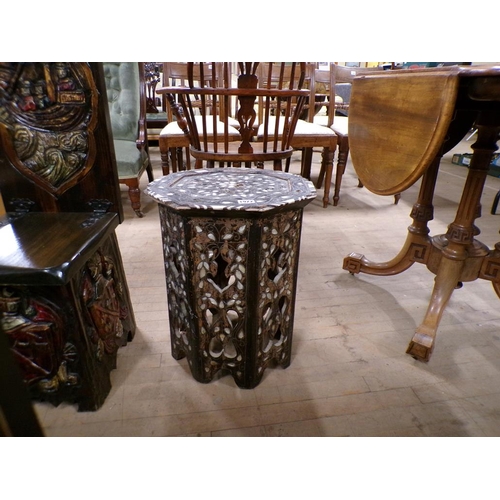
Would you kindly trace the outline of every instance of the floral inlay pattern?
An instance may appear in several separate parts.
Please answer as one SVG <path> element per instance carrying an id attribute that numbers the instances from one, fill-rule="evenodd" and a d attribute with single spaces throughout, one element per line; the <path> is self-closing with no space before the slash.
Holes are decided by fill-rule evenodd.
<path id="1" fill-rule="evenodd" d="M 316 197 L 316 191 L 310 182 L 294 174 L 256 169 L 225 168 L 189 171 L 171 174 L 149 184 L 147 192 L 159 202 L 160 219 L 162 231 L 172 349 L 174 359 L 186 357 L 194 377 L 201 382 L 210 382 L 218 372 L 229 372 L 240 387 L 253 388 L 259 383 L 266 367 L 272 363 L 285 367 L 290 365 L 295 293 L 303 206 Z"/>
<path id="2" fill-rule="evenodd" d="M 233 168 L 215 168 L 213 169 L 200 169 L 170 174 L 149 184 L 145 192 L 159 202 L 180 210 L 198 209 L 211 210 L 222 210 L 269 211 L 275 208 L 305 200 L 313 200 L 316 196 L 316 189 L 312 183 L 300 176 L 283 172 L 257 169 Z"/>

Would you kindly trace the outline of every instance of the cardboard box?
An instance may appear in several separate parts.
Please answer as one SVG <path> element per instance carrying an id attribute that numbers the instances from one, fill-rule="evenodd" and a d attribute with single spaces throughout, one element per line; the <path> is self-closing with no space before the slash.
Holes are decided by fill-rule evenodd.
<path id="1" fill-rule="evenodd" d="M 469 166 L 471 161 L 472 155 L 471 153 L 467 153 L 463 154 L 454 154 L 452 158 L 452 163 L 457 165 L 464 166 Z M 500 154 L 496 153 L 498 154 L 494 154 L 492 160 L 490 164 L 490 168 L 488 172 L 489 175 L 497 177 L 500 177 Z"/>
<path id="2" fill-rule="evenodd" d="M 469 166 L 472 156 L 472 154 L 467 153 L 465 154 L 454 154 L 452 158 L 452 163 L 457 165 L 464 166 Z"/>

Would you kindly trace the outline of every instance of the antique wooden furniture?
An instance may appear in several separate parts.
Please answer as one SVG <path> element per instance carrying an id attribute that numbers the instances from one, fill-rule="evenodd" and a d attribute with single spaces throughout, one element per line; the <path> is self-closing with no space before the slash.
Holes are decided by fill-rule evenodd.
<path id="1" fill-rule="evenodd" d="M 190 370 L 197 381 L 208 383 L 220 371 L 230 372 L 239 387 L 253 389 L 260 381 L 267 366 L 276 364 L 286 368 L 290 363 L 297 273 L 303 208 L 317 196 L 312 183 L 297 175 L 267 169 L 226 167 L 222 168 L 204 168 L 174 173 L 148 184 L 147 192 L 159 203 L 164 253 L 172 351 L 174 359 L 187 358 Z M 251 158 L 249 153 L 241 153 L 246 158 Z M 258 159 L 262 153 L 256 153 Z"/>
<path id="2" fill-rule="evenodd" d="M 330 126 L 338 138 L 338 154 L 334 194 L 333 201 L 334 206 L 337 206 L 340 196 L 340 191 L 343 173 L 344 174 L 349 154 L 349 122 L 348 113 L 350 101 L 345 100 L 340 106 L 341 109 L 339 113 L 334 113 L 334 117 L 333 122 Z M 367 74 L 371 74 L 376 71 L 380 71 L 380 68 L 366 68 L 348 67 L 335 65 L 335 80 L 336 84 L 346 83 L 350 85 L 355 77 Z M 397 204 L 400 198 L 400 193 L 396 193 L 394 199 L 394 203 Z M 361 180 L 359 180 L 358 187 L 363 187 Z M 349 95 L 346 91 L 346 96 Z"/>
<path id="3" fill-rule="evenodd" d="M 11 436 L 24 437 L 37 437 L 44 435 L 31 403 L 30 396 L 19 367 L 14 359 L 7 337 L 3 330 L 2 320 L 0 323 L 0 437 L 7 437 Z M 4 224 L 5 220 L 0 219 Z"/>
<path id="4" fill-rule="evenodd" d="M 173 172 L 186 168 L 191 169 L 191 157 L 189 153 L 189 136 L 182 130 L 177 122 L 176 112 L 166 98 L 164 93 L 158 89 L 158 93 L 164 97 L 166 101 L 168 125 L 160 132 L 159 143 L 163 174 L 168 175 L 171 163 Z M 163 62 L 163 82 L 165 87 L 187 87 L 189 79 L 188 68 L 189 62 Z M 220 83 L 220 75 L 216 68 L 219 63 L 213 63 L 215 72 L 212 68 L 212 63 L 203 65 L 203 75 L 200 74 L 200 69 L 198 65 L 193 66 L 192 82 L 193 86 L 211 85 L 213 87 L 218 87 Z M 198 116 L 201 105 L 201 101 L 197 95 L 191 99 L 191 105 Z M 204 104 L 206 115 L 212 115 L 212 109 L 210 98 L 205 98 Z M 174 106 L 178 105 L 176 96 L 172 102 Z M 231 125 L 236 126 L 237 122 L 230 118 Z M 209 120 L 207 127 L 212 127 L 213 120 Z M 185 151 L 185 164 L 183 157 L 183 151 Z M 219 129 L 222 124 L 218 123 Z M 196 120 L 200 119 L 199 115 Z"/>
<path id="5" fill-rule="evenodd" d="M 270 88 L 260 80 L 257 74 L 259 63 L 238 63 L 239 73 L 236 87 L 232 86 L 232 80 L 229 63 L 211 64 L 212 76 L 208 82 L 194 73 L 197 68 L 199 75 L 206 75 L 208 64 L 188 63 L 189 78 L 187 87 L 177 87 L 163 88 L 157 91 L 166 95 L 170 106 L 177 117 L 177 123 L 189 140 L 191 154 L 196 160 L 196 167 L 200 168 L 205 161 L 211 166 L 216 162 L 220 164 L 246 164 L 272 162 L 275 170 L 282 170 L 282 161 L 291 156 L 293 151 L 292 142 L 297 121 L 308 91 L 295 88 Z M 230 115 L 233 100 L 237 100 L 238 129 L 232 125 L 234 121 Z M 305 63 L 292 63 L 291 67 L 299 74 L 305 75 Z M 255 138 L 255 122 L 258 115 L 260 132 Z M 199 107 L 193 105 L 193 101 L 200 102 Z M 268 72 L 272 71 L 272 62 L 268 67 Z M 219 110 L 217 114 L 211 112 L 215 109 Z M 276 104 L 282 112 L 276 111 Z M 174 101 L 177 94 L 179 102 Z M 199 78 L 199 87 L 195 84 Z M 258 114 L 254 108 L 258 105 Z"/>
<path id="6" fill-rule="evenodd" d="M 322 157 L 321 170 L 326 173 L 325 191 L 323 199 L 323 207 L 327 206 L 332 175 L 333 165 L 333 157 L 336 146 L 336 136 L 331 130 L 300 118 L 300 116 L 309 116 L 309 111 L 303 109 L 299 115 L 291 143 L 293 148 L 302 150 L 301 163 L 301 173 L 305 178 L 310 179 L 312 156 L 314 147 L 322 147 Z M 308 79 L 309 85 L 314 87 L 314 79 L 310 79 L 311 67 L 307 65 L 302 74 L 296 71 L 292 74 L 293 66 L 288 64 L 261 63 L 260 86 L 267 89 L 278 88 L 302 88 Z M 260 140 L 266 128 L 266 124 L 263 114 L 266 108 L 259 101 L 258 112 L 258 129 L 256 140 Z M 275 113 L 269 120 L 268 128 L 281 127 L 276 121 L 279 113 Z M 314 88 L 308 91 L 307 103 L 315 101 Z M 289 164 L 289 158 L 287 164 L 287 171 Z"/>
<path id="7" fill-rule="evenodd" d="M 365 273 L 383 276 L 398 274 L 406 270 L 415 262 L 423 263 L 436 277 L 428 309 L 409 345 L 407 353 L 420 360 L 428 361 L 434 348 L 436 332 L 442 315 L 454 289 L 469 281 L 483 279 L 491 281 L 495 291 L 500 297 L 500 242 L 492 250 L 475 238 L 480 232 L 474 221 L 481 216 L 481 195 L 492 156 L 496 150 L 500 131 L 500 67 L 476 67 L 472 66 L 386 72 L 354 79 L 352 91 L 353 97 L 350 108 L 349 138 L 353 165 L 363 184 L 374 193 L 385 195 L 395 194 L 409 187 L 421 177 L 420 193 L 411 213 L 413 221 L 408 230 L 407 240 L 399 254 L 389 262 L 375 263 L 354 252 L 344 259 L 344 268 L 352 273 Z M 429 236 L 428 222 L 434 217 L 432 201 L 441 156 L 457 144 L 473 126 L 478 130 L 477 140 L 472 146 L 473 154 L 463 192 L 454 220 L 443 235 Z"/>
<path id="8" fill-rule="evenodd" d="M 330 128 L 333 121 L 333 116 L 335 109 L 335 83 L 333 71 L 318 70 L 315 64 L 308 64 L 308 70 L 310 94 L 306 120 L 299 120 L 292 143 L 294 147 L 303 148 L 301 174 L 310 180 L 313 148 L 322 147 L 322 159 L 320 171 L 316 185 L 318 189 L 324 184 L 323 207 L 327 207 L 329 203 L 331 182 L 332 182 L 334 153 L 337 147 L 337 136 Z M 323 107 L 327 108 L 326 123 L 321 122 L 317 117 L 317 112 Z M 329 68 L 333 69 L 335 64 L 331 63 Z"/>
<path id="9" fill-rule="evenodd" d="M 33 398 L 49 401 L 56 405 L 64 401 L 77 403 L 80 411 L 99 409 L 111 388 L 110 371 L 115 368 L 118 348 L 131 340 L 135 332 L 135 321 L 115 231 L 123 216 L 116 163 L 114 158 L 102 63 L 3 63 L 0 67 L 0 190 L 3 194 L 7 217 L 0 229 L 0 320 Z"/>
<path id="10" fill-rule="evenodd" d="M 160 131 L 168 124 L 165 100 L 156 94 L 157 85 L 162 86 L 163 64 L 156 62 L 144 62 L 144 81 L 146 97 L 146 121 L 147 139 L 149 145 L 158 145 Z"/>
<path id="11" fill-rule="evenodd" d="M 131 205 L 138 217 L 144 217 L 141 209 L 139 181 L 142 175 L 146 170 L 149 182 L 154 179 L 149 154 L 146 124 L 146 104 L 144 78 L 144 63 L 128 62 L 104 62 L 104 70 L 111 123 L 118 175 L 120 183 L 127 185 Z"/>

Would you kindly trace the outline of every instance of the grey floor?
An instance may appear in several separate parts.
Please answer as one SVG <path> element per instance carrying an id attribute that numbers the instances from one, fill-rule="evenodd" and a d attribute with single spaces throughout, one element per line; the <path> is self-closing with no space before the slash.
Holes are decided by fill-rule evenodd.
<path id="1" fill-rule="evenodd" d="M 455 291 L 442 319 L 432 360 L 427 364 L 416 361 L 404 352 L 428 305 L 434 276 L 420 263 L 394 277 L 354 276 L 341 269 L 344 256 L 355 250 L 378 262 L 393 258 L 403 245 L 419 183 L 403 193 L 399 204 L 394 206 L 392 197 L 379 197 L 359 187 L 350 162 L 343 181 L 339 206 L 322 209 L 321 195 L 304 210 L 292 359 L 289 368 L 268 368 L 260 385 L 252 390 L 239 389 L 229 375 L 204 385 L 192 379 L 186 360 L 175 361 L 171 356 L 160 230 L 156 203 L 143 194 L 144 219 L 137 218 L 129 207 L 125 187 L 122 194 L 126 218 L 117 231 L 138 327 L 134 341 L 119 351 L 117 368 L 112 374 L 113 388 L 103 407 L 96 412 L 80 413 L 71 405 L 35 404 L 36 411 L 47 436 L 339 436 L 500 436 L 500 301 L 489 282 L 476 280 Z M 435 195 L 435 218 L 430 224 L 431 234 L 442 234 L 454 217 L 467 169 L 451 164 L 451 153 L 443 159 Z M 500 187 L 500 179 L 488 176 L 483 196 L 483 216 L 477 223 L 481 230 L 480 240 L 491 247 L 499 240 L 500 215 L 489 215 L 492 200 Z M 161 175 L 158 148 L 152 150 L 156 178 Z M 453 152 L 468 152 L 471 142 L 463 142 Z M 298 172 L 299 154 L 295 153 L 291 171 Z M 318 171 L 319 154 L 315 154 L 314 176 Z"/>

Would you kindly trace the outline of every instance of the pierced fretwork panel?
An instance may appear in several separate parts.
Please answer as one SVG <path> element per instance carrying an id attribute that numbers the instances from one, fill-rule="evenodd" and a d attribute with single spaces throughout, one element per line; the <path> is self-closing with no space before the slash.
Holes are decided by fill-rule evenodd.
<path id="1" fill-rule="evenodd" d="M 258 356 L 262 361 L 258 369 L 259 375 L 271 360 L 288 367 L 290 360 L 294 310 L 296 273 L 298 264 L 299 246 L 301 227 L 301 212 L 297 211 L 284 213 L 276 217 L 262 221 L 262 236 L 260 248 L 260 259 L 258 318 L 260 318 L 258 352 Z"/>
<path id="2" fill-rule="evenodd" d="M 194 376 L 201 382 L 208 382 L 221 370 L 231 373 L 238 385 L 245 387 L 255 386 L 262 377 L 264 369 L 272 362 L 286 367 L 290 363 L 295 285 L 301 224 L 301 211 L 297 210 L 258 219 L 194 217 L 188 220 L 160 205 L 160 214 L 163 236 L 172 350 L 175 359 L 186 357 Z"/>

